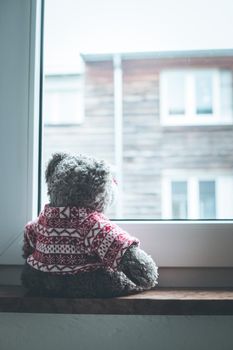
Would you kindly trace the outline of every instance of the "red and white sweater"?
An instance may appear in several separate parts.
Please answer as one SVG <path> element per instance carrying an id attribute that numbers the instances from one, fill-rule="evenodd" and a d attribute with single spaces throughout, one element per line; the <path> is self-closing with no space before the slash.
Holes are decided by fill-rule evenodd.
<path id="1" fill-rule="evenodd" d="M 101 213 L 92 211 L 88 209 L 72 207 L 51 207 L 47 204 L 36 220 L 28 223 L 26 226 L 24 236 L 24 254 L 27 258 L 27 263 L 35 269 L 45 272 L 51 272 L 59 274 L 75 274 L 81 272 L 92 271 L 102 266 L 115 270 L 116 271 L 125 252 L 132 244 L 139 245 L 139 241 L 120 228 Z"/>

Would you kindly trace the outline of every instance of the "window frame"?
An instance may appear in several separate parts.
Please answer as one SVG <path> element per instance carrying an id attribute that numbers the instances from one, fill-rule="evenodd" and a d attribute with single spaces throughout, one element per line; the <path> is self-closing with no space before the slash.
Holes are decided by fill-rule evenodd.
<path id="1" fill-rule="evenodd" d="M 0 255 L 0 265 L 7 265 L 22 264 L 22 238 L 25 222 L 36 216 L 38 205 L 38 190 L 39 176 L 38 167 L 40 127 L 39 118 L 41 107 L 42 83 L 42 54 L 43 38 L 41 30 L 43 19 L 43 1 L 39 0 L 33 1 L 28 0 L 22 3 L 18 2 L 3 2 L 4 19 L 1 23 L 0 38 L 2 45 L 2 50 L 5 54 L 0 58 L 1 74 L 1 79 L 4 83 L 0 85 L 0 94 L 2 98 L 1 109 L 1 117 L 0 138 L 2 142 L 0 149 L 2 170 L 0 174 L 2 207 L 0 220 L 1 224 L 0 229 L 1 242 Z"/>
<path id="2" fill-rule="evenodd" d="M 233 111 L 231 111 L 231 115 L 227 115 L 221 116 L 220 104 L 221 94 L 220 82 L 221 76 L 221 68 L 196 68 L 179 68 L 165 69 L 160 72 L 160 90 L 161 92 L 160 96 L 161 100 L 160 107 L 160 118 L 161 124 L 165 126 L 194 125 L 231 125 L 233 122 Z M 210 72 L 212 75 L 212 103 L 213 113 L 209 114 L 202 114 L 196 113 L 195 94 L 196 87 L 195 82 L 195 74 L 200 72 Z M 183 115 L 179 114 L 169 114 L 168 93 L 168 83 L 169 73 L 173 72 L 180 72 L 184 74 L 184 83 L 185 87 L 184 102 L 185 113 Z"/>
<path id="3" fill-rule="evenodd" d="M 41 8 L 43 12 L 43 0 L 23 2 L 27 11 L 19 12 L 22 17 L 26 16 L 30 23 L 24 35 L 25 39 L 31 44 L 27 46 L 29 62 L 24 63 L 29 66 L 28 78 L 23 74 L 19 74 L 19 87 L 24 86 L 24 101 L 15 100 L 15 109 L 21 102 L 25 106 L 16 113 L 12 113 L 10 117 L 13 122 L 21 118 L 21 127 L 17 132 L 21 137 L 21 142 L 27 134 L 26 142 L 22 143 L 23 152 L 20 153 L 20 161 L 25 165 L 19 169 L 17 162 L 5 170 L 26 176 L 27 181 L 22 185 L 20 176 L 15 179 L 19 188 L 19 194 L 14 208 L 20 208 L 20 215 L 14 217 L 15 231 L 1 229 L 2 241 L 0 255 L 0 265 L 20 265 L 24 263 L 21 257 L 22 231 L 26 221 L 35 218 L 37 214 L 38 190 L 37 186 L 40 181 L 39 163 L 41 159 L 41 152 L 40 145 L 42 141 L 38 142 L 38 138 L 41 133 L 41 124 L 42 76 L 43 70 L 41 59 L 42 55 L 41 36 Z M 116 222 L 133 235 L 140 239 L 142 248 L 152 255 L 159 267 L 193 267 L 202 268 L 206 267 L 217 268 L 226 268 L 233 267 L 233 256 L 231 247 L 233 246 L 233 220 L 215 221 L 178 221 L 148 220 L 121 220 Z M 17 152 L 19 145 L 10 138 L 7 138 L 5 148 L 0 151 L 5 154 L 5 150 L 10 145 L 12 150 Z M 8 201 L 15 201 L 15 195 L 9 186 Z M 10 124 L 6 124 L 5 128 L 0 129 L 0 134 L 8 133 Z M 7 76 L 10 72 L 10 67 L 6 66 L 4 69 Z M 19 201 L 22 196 L 24 205 Z M 7 220 L 13 215 L 9 213 Z M 22 118 L 26 112 L 27 118 Z M 6 92 L 10 93 L 10 86 Z M 22 59 L 16 55 L 17 60 Z M 4 203 L 4 197 L 1 202 Z"/>

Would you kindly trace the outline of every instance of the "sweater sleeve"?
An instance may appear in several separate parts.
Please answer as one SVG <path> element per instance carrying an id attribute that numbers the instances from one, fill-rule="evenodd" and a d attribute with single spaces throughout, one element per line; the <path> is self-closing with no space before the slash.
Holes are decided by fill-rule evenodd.
<path id="1" fill-rule="evenodd" d="M 134 245 L 138 246 L 140 244 L 139 240 L 131 236 L 125 231 L 115 224 L 109 221 L 101 224 L 101 230 L 95 236 L 92 242 L 91 247 L 91 251 L 96 253 L 99 257 L 105 266 L 112 268 L 113 270 L 117 270 L 120 263 L 125 253 L 130 246 Z"/>
<path id="2" fill-rule="evenodd" d="M 31 221 L 25 226 L 24 235 L 23 252 L 23 256 L 25 259 L 31 254 L 32 254 L 35 249 L 36 245 L 36 240 L 35 221 Z"/>

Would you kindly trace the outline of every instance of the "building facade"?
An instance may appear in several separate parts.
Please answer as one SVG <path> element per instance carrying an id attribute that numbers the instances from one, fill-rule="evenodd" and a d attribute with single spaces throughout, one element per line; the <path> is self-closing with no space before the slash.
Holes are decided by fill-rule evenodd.
<path id="1" fill-rule="evenodd" d="M 211 52 L 206 51 L 167 53 L 148 53 L 113 55 L 83 55 L 84 73 L 70 76 L 45 76 L 44 129 L 44 164 L 53 152 L 62 151 L 73 153 L 81 152 L 105 159 L 111 164 L 119 186 L 118 204 L 110 211 L 109 215 L 116 218 L 133 219 L 224 219 L 233 217 L 233 52 L 223 50 Z"/>

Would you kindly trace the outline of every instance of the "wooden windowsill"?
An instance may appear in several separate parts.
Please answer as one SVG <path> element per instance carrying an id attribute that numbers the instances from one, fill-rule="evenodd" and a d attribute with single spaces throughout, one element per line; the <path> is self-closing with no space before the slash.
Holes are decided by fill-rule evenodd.
<path id="1" fill-rule="evenodd" d="M 102 299 L 80 299 L 31 297 L 27 296 L 23 288 L 16 286 L 2 286 L 0 289 L 0 312 L 37 313 L 70 314 L 109 314 L 132 315 L 233 315 L 233 289 L 177 289 L 160 288 L 142 293 L 125 297 Z"/>

